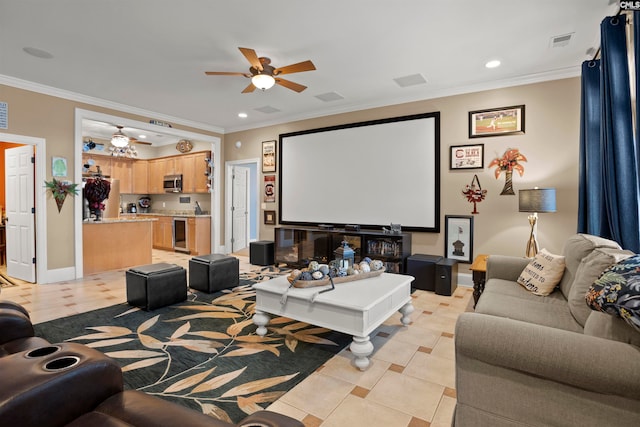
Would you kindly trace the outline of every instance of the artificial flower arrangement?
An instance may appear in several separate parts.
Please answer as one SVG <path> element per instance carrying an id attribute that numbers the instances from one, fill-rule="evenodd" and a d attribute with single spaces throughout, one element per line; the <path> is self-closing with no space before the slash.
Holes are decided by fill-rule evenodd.
<path id="1" fill-rule="evenodd" d="M 511 149 L 511 148 L 504 152 L 503 157 L 499 157 L 492 160 L 488 167 L 490 168 L 496 166 L 495 175 L 496 179 L 498 179 L 501 173 L 504 171 L 506 175 L 505 180 L 505 185 L 500 195 L 514 195 L 512 183 L 512 173 L 515 169 L 522 177 L 524 173 L 524 166 L 519 163 L 527 161 L 526 157 L 520 153 L 518 149 Z"/>
<path id="2" fill-rule="evenodd" d="M 89 208 L 97 214 L 96 216 L 99 217 L 99 211 L 105 210 L 105 205 L 103 202 L 108 198 L 112 184 L 107 180 L 97 177 L 99 178 L 91 178 L 87 179 L 84 189 L 84 195 L 89 204 Z"/>
<path id="3" fill-rule="evenodd" d="M 75 196 L 73 195 L 78 195 L 78 184 L 57 180 L 53 177 L 51 182 L 45 181 L 45 186 L 51 193 L 53 197 L 56 202 L 59 213 L 62 207 L 65 200 L 68 195 Z"/>

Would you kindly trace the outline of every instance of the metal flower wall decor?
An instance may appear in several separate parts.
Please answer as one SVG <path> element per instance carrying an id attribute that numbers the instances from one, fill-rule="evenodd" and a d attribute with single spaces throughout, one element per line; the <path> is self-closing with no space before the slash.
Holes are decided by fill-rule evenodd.
<path id="1" fill-rule="evenodd" d="M 61 181 L 52 178 L 52 181 L 45 181 L 45 186 L 51 193 L 53 197 L 56 202 L 59 213 L 67 196 L 68 195 L 78 195 L 78 184 L 74 184 L 69 182 Z"/>
<path id="2" fill-rule="evenodd" d="M 515 169 L 522 177 L 524 173 L 524 166 L 519 163 L 527 161 L 526 157 L 519 152 L 519 149 L 508 148 L 505 152 L 502 157 L 499 157 L 492 160 L 488 167 L 496 167 L 495 174 L 496 180 L 504 170 L 505 173 L 505 184 L 500 195 L 515 195 L 512 182 L 512 174 Z"/>

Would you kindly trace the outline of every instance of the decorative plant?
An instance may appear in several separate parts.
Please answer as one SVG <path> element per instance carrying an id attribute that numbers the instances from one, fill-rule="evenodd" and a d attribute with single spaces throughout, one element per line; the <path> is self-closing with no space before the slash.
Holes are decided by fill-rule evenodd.
<path id="1" fill-rule="evenodd" d="M 51 193 L 53 197 L 56 202 L 59 213 L 67 196 L 68 195 L 78 195 L 78 184 L 71 183 L 57 180 L 53 177 L 51 182 L 45 181 L 45 186 Z"/>
<path id="2" fill-rule="evenodd" d="M 511 148 L 504 152 L 503 157 L 499 157 L 492 160 L 488 167 L 490 168 L 496 166 L 495 174 L 496 180 L 504 170 L 505 173 L 505 185 L 500 195 L 515 195 L 512 184 L 512 176 L 513 170 L 516 170 L 521 177 L 524 173 L 524 166 L 519 163 L 527 161 L 526 157 L 520 153 L 518 149 L 511 149 Z"/>
<path id="3" fill-rule="evenodd" d="M 110 191 L 110 181 L 99 178 L 91 178 L 87 179 L 84 189 L 84 194 L 89 204 L 90 209 L 97 213 L 99 209 L 104 211 L 105 207 L 104 201 L 108 198 Z"/>

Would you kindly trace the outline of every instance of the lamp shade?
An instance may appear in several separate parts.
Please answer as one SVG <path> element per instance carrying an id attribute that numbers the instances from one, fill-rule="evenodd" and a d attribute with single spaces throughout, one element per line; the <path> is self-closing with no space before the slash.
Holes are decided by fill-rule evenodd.
<path id="1" fill-rule="evenodd" d="M 259 89 L 264 90 L 268 89 L 274 86 L 276 80 L 271 75 L 265 74 L 256 74 L 251 79 L 252 83 L 255 87 Z"/>
<path id="2" fill-rule="evenodd" d="M 556 212 L 556 192 L 555 188 L 536 188 L 534 189 L 519 190 L 519 212 Z"/>
<path id="3" fill-rule="evenodd" d="M 116 147 L 121 148 L 126 147 L 129 143 L 129 138 L 125 135 L 122 133 L 120 129 L 118 129 L 118 131 L 113 134 L 111 140 L 111 144 L 115 146 Z"/>

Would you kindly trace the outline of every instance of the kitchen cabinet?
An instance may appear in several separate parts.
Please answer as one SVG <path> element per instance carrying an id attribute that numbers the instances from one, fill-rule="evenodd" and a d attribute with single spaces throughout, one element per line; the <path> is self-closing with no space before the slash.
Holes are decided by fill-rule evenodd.
<path id="1" fill-rule="evenodd" d="M 95 155 L 91 155 L 83 154 L 82 157 L 83 161 L 83 165 L 88 164 L 89 160 L 93 160 L 94 164 L 89 167 L 89 173 L 96 173 L 100 171 L 102 175 L 111 176 L 112 172 L 111 165 L 111 156 Z"/>
<path id="2" fill-rule="evenodd" d="M 148 175 L 149 167 L 149 162 L 146 160 L 137 160 L 132 162 L 132 194 L 149 194 L 149 188 L 148 183 L 149 179 Z"/>
<path id="3" fill-rule="evenodd" d="M 158 249 L 169 250 L 173 250 L 173 217 L 162 216 L 158 216 L 156 221 L 154 221 L 153 230 L 153 248 Z"/>
<path id="4" fill-rule="evenodd" d="M 201 152 L 162 158 L 154 159 L 148 161 L 148 194 L 157 194 L 164 193 L 163 182 L 164 176 L 168 175 L 179 174 L 183 175 L 183 193 L 208 193 L 206 173 L 208 166 L 205 160 L 210 156 L 210 151 Z"/>
<path id="5" fill-rule="evenodd" d="M 188 241 L 189 251 L 191 255 L 203 255 L 211 253 L 211 218 L 207 217 L 196 217 L 194 218 L 188 218 L 187 222 L 188 230 Z"/>
<path id="6" fill-rule="evenodd" d="M 164 176 L 171 175 L 176 173 L 175 166 L 176 162 L 174 157 L 169 157 L 167 158 L 161 158 L 150 160 L 148 162 L 148 189 L 150 194 L 159 194 L 164 193 L 163 182 Z"/>
<path id="7" fill-rule="evenodd" d="M 118 179 L 120 182 L 120 193 L 125 194 L 132 194 L 132 165 L 133 161 L 131 159 L 117 158 L 111 158 L 111 175 L 112 179 Z"/>

